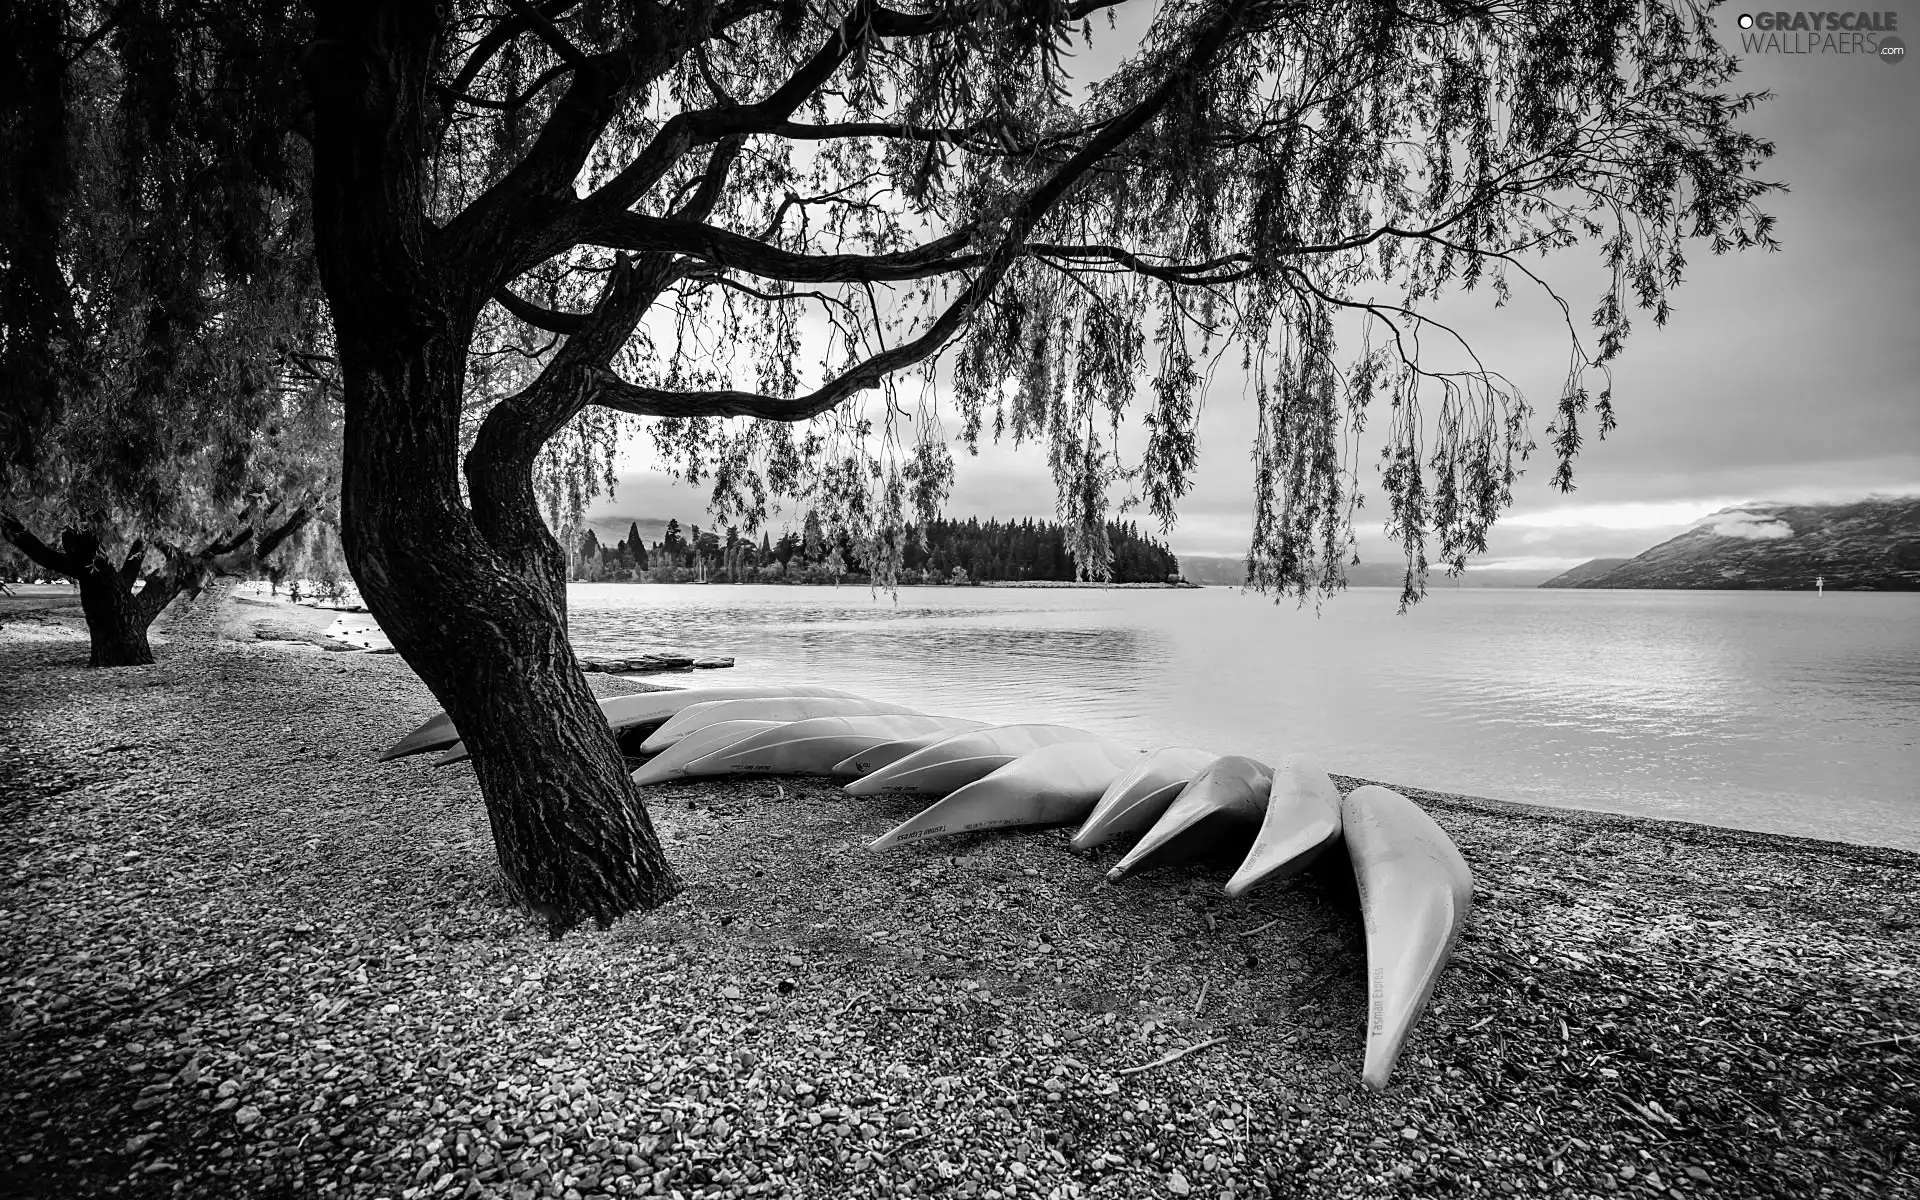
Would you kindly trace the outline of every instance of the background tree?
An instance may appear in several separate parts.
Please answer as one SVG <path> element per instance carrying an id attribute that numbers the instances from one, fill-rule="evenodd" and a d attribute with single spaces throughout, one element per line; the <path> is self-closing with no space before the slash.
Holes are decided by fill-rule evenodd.
<path id="1" fill-rule="evenodd" d="M 1015 0 L 894 7 L 868 0 L 682 0 L 678 3 L 548 0 L 499 6 L 410 2 L 322 5 L 305 65 L 314 102 L 317 238 L 347 386 L 344 541 L 370 606 L 467 739 L 511 885 L 558 929 L 661 901 L 676 886 L 564 637 L 563 555 L 539 518 L 533 468 L 544 445 L 592 408 L 653 418 L 656 443 L 690 480 L 712 480 L 715 515 L 750 529 L 784 496 L 844 531 L 883 581 L 901 559 L 908 513 L 931 521 L 952 473 L 934 390 L 946 378 L 968 443 L 986 429 L 1045 444 L 1074 561 L 1097 576 L 1108 570 L 1107 490 L 1124 484 L 1166 523 L 1192 475 L 1197 397 L 1211 358 L 1233 349 L 1251 374 L 1259 417 L 1253 581 L 1296 594 L 1339 586 L 1358 487 L 1351 435 L 1376 397 L 1390 406 L 1383 485 L 1415 593 L 1429 542 L 1453 565 L 1481 547 L 1529 447 L 1527 402 L 1491 370 L 1423 364 L 1421 350 L 1446 334 L 1420 311 L 1442 289 L 1531 279 L 1525 256 L 1597 239 L 1609 277 L 1591 349 L 1570 322 L 1573 364 L 1551 431 L 1564 485 L 1589 403 L 1612 415 L 1587 378 L 1619 352 L 1636 303 L 1661 319 L 1690 235 L 1719 250 L 1768 240 L 1751 170 L 1769 147 L 1733 126 L 1752 101 L 1719 92 L 1735 68 L 1700 9 L 1656 3 L 1176 0 L 1153 7 L 1125 61 L 1103 78 L 1070 80 L 1066 64 L 1093 41 L 1092 18 L 1145 0 Z M 478 333 L 503 311 L 546 338 L 530 380 L 489 407 L 463 458 L 459 417 Z M 1148 437 L 1139 462 L 1116 459 L 1117 425 L 1139 398 Z M 1342 354 L 1334 336 L 1344 314 L 1371 326 L 1358 350 Z M 901 394 L 901 372 L 918 374 L 918 399 Z"/>
<path id="2" fill-rule="evenodd" d="M 147 626 L 171 599 L 215 573 L 242 571 L 305 523 L 337 477 L 338 410 L 327 361 L 316 349 L 325 332 L 308 217 L 308 158 L 289 121 L 297 97 L 300 28 L 284 5 L 241 4 L 214 14 L 170 3 L 52 4 L 31 0 L 6 10 L 7 84 L 44 88 L 8 110 L 7 141 L 28 151 L 4 171 L 7 220 L 0 228 L 0 349 L 11 404 L 26 415 L 9 428 L 0 458 L 0 534 L 43 567 L 78 580 L 95 667 L 152 662 Z"/>

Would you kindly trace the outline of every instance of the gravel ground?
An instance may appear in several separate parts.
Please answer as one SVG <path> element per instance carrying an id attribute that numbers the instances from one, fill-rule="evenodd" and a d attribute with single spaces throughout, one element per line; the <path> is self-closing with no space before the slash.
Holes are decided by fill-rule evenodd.
<path id="1" fill-rule="evenodd" d="M 973 837 L 872 856 L 862 846 L 912 809 L 803 780 L 694 782 L 655 790 L 654 816 L 690 887 L 663 910 L 553 943 L 498 898 L 483 810 L 470 771 L 373 756 L 436 707 L 397 657 L 325 652 L 301 639 L 308 618 L 239 603 L 229 635 L 288 634 L 279 643 L 174 641 L 154 667 L 87 672 L 83 641 L 0 636 L 0 1196 L 674 1196 L 1257 1197 L 1522 1195 L 1631 1197 L 1920 1195 L 1920 943 L 1910 897 L 1920 889 L 1920 855 L 1405 791 L 1433 809 L 1477 872 L 1477 906 L 1458 954 L 1385 1095 L 1360 1090 L 1363 950 L 1347 884 L 1329 872 L 1240 903 L 1221 896 L 1222 864 L 1172 868 L 1106 886 L 1106 855 L 1074 856 L 1062 830 Z"/>

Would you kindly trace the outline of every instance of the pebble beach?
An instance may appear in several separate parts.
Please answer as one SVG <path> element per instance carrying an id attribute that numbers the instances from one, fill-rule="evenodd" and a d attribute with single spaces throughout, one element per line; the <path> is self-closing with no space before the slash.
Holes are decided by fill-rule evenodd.
<path id="1" fill-rule="evenodd" d="M 662 909 L 556 940 L 501 900 L 484 808 L 470 769 L 376 756 L 438 707 L 398 657 L 323 650 L 312 609 L 237 599 L 210 628 L 160 634 L 157 665 L 92 672 L 75 610 L 18 598 L 0 612 L 0 1195 L 28 1197 L 917 1197 L 1575 1197 L 1899 1197 L 1920 1189 L 1920 854 L 1448 795 L 1384 780 L 1426 807 L 1459 845 L 1477 878 L 1468 929 L 1385 1094 L 1361 1091 L 1364 947 L 1349 880 L 1330 868 L 1235 902 L 1220 892 L 1231 866 L 1203 861 L 1106 884 L 1118 847 L 1077 856 L 1064 829 L 970 835 L 874 855 L 864 844 L 915 810 L 911 800 L 855 798 L 818 779 L 703 780 L 649 789 L 648 804 L 686 890 Z M 602 695 L 649 686 L 596 674 Z"/>

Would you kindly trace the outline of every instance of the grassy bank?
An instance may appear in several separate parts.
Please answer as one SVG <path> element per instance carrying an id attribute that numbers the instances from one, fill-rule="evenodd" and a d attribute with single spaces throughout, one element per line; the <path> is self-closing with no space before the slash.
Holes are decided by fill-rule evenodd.
<path id="1" fill-rule="evenodd" d="M 86 672 L 83 641 L 0 637 L 0 1195 L 34 1196 L 1037 1196 L 1892 1196 L 1917 1187 L 1920 932 L 1912 924 L 1920 855 L 1419 793 L 1473 864 L 1479 885 L 1468 935 L 1385 1096 L 1358 1090 L 1364 1004 L 1358 919 L 1330 873 L 1239 903 L 1223 899 L 1219 866 L 1172 869 L 1113 886 L 1055 830 L 973 837 L 875 856 L 861 847 L 912 809 L 803 780 L 695 782 L 655 791 L 652 810 L 689 887 L 662 911 L 553 943 L 498 901 L 484 816 L 470 771 L 373 756 L 436 707 L 396 657 L 321 652 L 299 612 L 234 606 L 244 644 L 170 646 L 156 667 Z M 1140 1071 L 1172 1050 L 1212 1042 L 1175 1063 Z"/>

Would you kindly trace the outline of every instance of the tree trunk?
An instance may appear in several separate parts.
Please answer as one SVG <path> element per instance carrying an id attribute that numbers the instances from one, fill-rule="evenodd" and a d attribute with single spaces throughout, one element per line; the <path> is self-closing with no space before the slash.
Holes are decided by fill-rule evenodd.
<path id="1" fill-rule="evenodd" d="M 658 906 L 679 890 L 616 743 L 566 639 L 562 560 L 535 511 L 519 512 L 517 547 L 490 543 L 452 486 L 463 344 L 456 334 L 398 362 L 341 339 L 341 357 L 347 365 L 348 416 L 342 493 L 343 543 L 362 596 L 398 651 L 443 705 L 468 748 L 486 802 L 504 881 L 512 898 L 545 919 L 553 937 L 590 919 L 602 927 L 628 912 Z"/>
<path id="2" fill-rule="evenodd" d="M 546 919 L 552 936 L 590 919 L 599 924 L 666 901 L 679 890 L 612 735 L 565 639 L 564 559 L 547 534 L 528 486 L 484 487 L 471 512 L 459 491 L 459 424 L 467 350 L 478 311 L 497 286 L 492 261 L 473 262 L 426 218 L 429 132 L 438 116 L 431 88 L 445 7 L 420 3 L 321 6 L 303 66 L 314 102 L 314 213 L 318 263 L 334 322 L 346 409 L 341 502 L 342 545 L 362 596 L 397 650 L 445 708 L 468 749 L 488 808 L 500 865 L 511 896 Z"/>
<path id="3" fill-rule="evenodd" d="M 97 558 L 77 575 L 83 612 L 87 623 L 91 646 L 89 666 L 103 668 L 153 664 L 154 658 L 148 638 L 148 630 L 159 609 L 150 605 L 142 594 L 133 592 L 122 574 L 102 559 Z"/>

